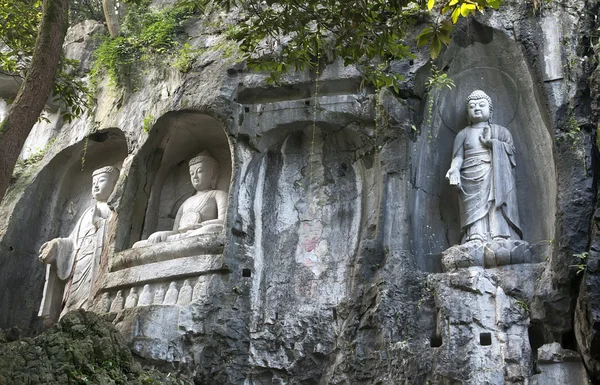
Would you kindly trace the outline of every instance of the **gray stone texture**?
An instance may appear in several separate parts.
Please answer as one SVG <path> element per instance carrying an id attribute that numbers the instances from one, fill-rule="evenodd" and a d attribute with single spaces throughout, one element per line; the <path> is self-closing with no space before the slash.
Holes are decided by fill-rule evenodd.
<path id="1" fill-rule="evenodd" d="M 435 63 L 456 82 L 456 89 L 424 91 L 430 71 L 427 50 L 414 48 L 416 59 L 391 65 L 407 79 L 399 93 L 360 88 L 360 72 L 335 60 L 326 62 L 320 76 L 318 98 L 312 97 L 316 75 L 308 72 L 288 73 L 277 87 L 266 82 L 267 74 L 249 72 L 244 65 L 210 48 L 220 44 L 223 30 L 199 20 L 188 25 L 194 47 L 208 48 L 184 75 L 173 68 L 149 68 L 137 92 L 109 90 L 103 82 L 95 109 L 81 119 L 65 124 L 56 114 L 34 128 L 32 138 L 24 159 L 54 139 L 42 158 L 16 178 L 0 209 L 0 327 L 21 326 L 26 334 L 42 327 L 35 317 L 41 299 L 43 267 L 37 260 L 38 247 L 48 239 L 69 234 L 83 208 L 90 206 L 89 183 L 91 171 L 108 163 L 122 166 L 122 174 L 109 204 L 116 210 L 108 226 L 108 245 L 103 255 L 95 305 L 96 312 L 110 311 L 112 320 L 142 364 L 191 376 L 198 385 L 329 384 L 484 385 L 548 383 L 547 376 L 584 376 L 578 361 L 543 362 L 538 358 L 543 345 L 559 342 L 564 350 L 579 351 L 594 380 L 600 380 L 597 328 L 599 313 L 597 216 L 593 216 L 595 192 L 598 73 L 592 73 L 588 34 L 596 29 L 597 1 L 543 2 L 543 10 L 533 12 L 530 2 L 506 1 L 500 9 L 457 24 L 452 42 Z M 451 145 L 458 130 L 465 126 L 464 99 L 474 89 L 486 89 L 494 99 L 493 122 L 509 128 L 517 146 L 516 180 L 521 226 L 529 249 L 510 251 L 521 264 L 481 269 L 485 253 L 474 264 L 443 272 L 442 252 L 460 241 L 457 197 L 444 178 L 450 163 Z M 184 245 L 168 256 L 158 249 L 130 251 L 131 245 L 156 231 L 173 228 L 173 215 L 191 188 L 185 184 L 185 162 L 207 147 L 225 168 L 217 186 L 230 194 L 222 243 Z M 66 50 L 89 67 L 86 34 L 100 26 L 81 26 L 81 37 L 66 41 Z M 578 253 L 589 251 L 586 273 L 577 275 Z M 374 123 L 376 98 L 380 98 L 386 123 Z M 182 262 L 215 255 L 209 267 Z M 148 265 L 153 271 L 151 281 L 141 278 Z M 141 129 L 145 119 L 152 122 L 149 133 Z M 320 108 L 313 122 L 315 101 Z"/>
<path id="2" fill-rule="evenodd" d="M 82 311 L 74 311 L 65 316 L 59 323 L 35 338 L 27 338 L 16 340 L 14 331 L 0 331 L 0 384 L 5 385 L 45 384 L 50 385 L 79 384 L 118 384 L 141 385 L 181 384 L 179 376 L 168 376 L 156 371 L 143 371 L 119 332 L 106 320 L 93 313 Z"/>

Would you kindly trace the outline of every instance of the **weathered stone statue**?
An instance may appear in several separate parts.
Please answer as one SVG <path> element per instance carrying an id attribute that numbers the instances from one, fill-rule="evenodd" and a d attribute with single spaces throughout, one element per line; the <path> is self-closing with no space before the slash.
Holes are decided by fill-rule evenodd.
<path id="1" fill-rule="evenodd" d="M 172 231 L 161 231 L 151 234 L 147 240 L 135 243 L 134 248 L 145 246 L 149 244 L 175 240 L 192 236 L 218 232 L 222 230 L 227 206 L 227 195 L 225 191 L 215 189 L 218 175 L 218 162 L 206 150 L 189 161 L 189 170 L 192 184 L 197 192 L 182 204 L 177 213 Z"/>
<path id="2" fill-rule="evenodd" d="M 40 249 L 39 260 L 47 265 L 46 278 L 44 294 L 38 315 L 54 321 L 60 312 L 60 318 L 70 310 L 81 308 L 87 309 L 90 305 L 91 300 L 90 295 L 100 261 L 100 257 L 104 243 L 104 237 L 106 224 L 112 213 L 107 201 L 113 191 L 119 176 L 119 170 L 111 166 L 107 166 L 94 171 L 92 175 L 92 194 L 96 203 L 84 211 L 71 234 L 65 238 L 55 238 L 43 244 Z"/>
<path id="3" fill-rule="evenodd" d="M 455 246 L 445 251 L 442 261 L 445 268 L 450 270 L 456 267 L 464 267 L 476 265 L 488 267 L 516 263 L 523 263 L 531 260 L 528 243 L 522 241 L 522 232 L 519 221 L 515 180 L 515 150 L 512 136 L 507 128 L 491 123 L 491 119 L 493 107 L 491 98 L 482 91 L 476 90 L 467 97 L 467 110 L 469 125 L 461 130 L 455 138 L 451 166 L 446 175 L 451 185 L 459 189 L 459 202 L 461 229 L 461 246 Z"/>
<path id="4" fill-rule="evenodd" d="M 506 239 L 522 239 L 522 233 L 519 223 L 514 172 L 515 164 L 515 150 L 511 133 L 504 127 L 491 123 L 491 116 L 493 108 L 491 98 L 482 91 L 476 90 L 467 99 L 467 112 L 470 125 L 461 130 L 455 139 L 451 166 L 446 176 L 451 185 L 460 189 L 460 215 L 462 231 L 462 243 L 473 241 L 483 242 Z"/>

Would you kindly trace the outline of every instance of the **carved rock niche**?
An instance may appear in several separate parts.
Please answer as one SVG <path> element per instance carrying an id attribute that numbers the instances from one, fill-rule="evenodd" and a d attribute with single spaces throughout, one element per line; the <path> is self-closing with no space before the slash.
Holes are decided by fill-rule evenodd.
<path id="1" fill-rule="evenodd" d="M 13 310 L 0 315 L 0 327 L 17 324 L 28 325 L 34 318 L 31 314 L 37 314 L 43 290 L 45 266 L 38 261 L 38 250 L 43 243 L 57 237 L 68 237 L 87 208 L 93 205 L 92 188 L 92 171 L 108 165 L 120 168 L 127 153 L 127 146 L 124 134 L 118 128 L 111 128 L 94 133 L 57 153 L 24 189 L 21 198 L 16 203 L 12 217 L 19 220 L 7 220 L 7 226 L 0 248 L 8 248 L 22 258 L 15 258 L 8 254 L 0 274 L 4 297 L 0 296 L 3 302 Z M 21 275 L 14 272 L 27 272 Z"/>
<path id="2" fill-rule="evenodd" d="M 191 179 L 189 161 L 201 154 L 207 154 L 218 162 L 218 172 L 210 191 L 218 191 L 223 198 L 223 208 L 227 208 L 232 166 L 231 155 L 228 138 L 220 123 L 212 117 L 194 112 L 170 112 L 158 119 L 151 131 L 148 139 L 132 163 L 129 177 L 131 182 L 126 188 L 123 199 L 133 203 L 122 211 L 129 220 L 124 220 L 118 226 L 130 227 L 129 238 L 116 241 L 117 247 L 124 245 L 123 250 L 113 255 L 109 263 L 109 272 L 101 290 L 102 294 L 95 306 L 98 311 L 120 312 L 124 310 L 156 314 L 184 307 L 203 300 L 210 281 L 223 272 L 224 231 L 212 231 L 202 234 L 179 233 L 160 242 L 152 243 L 146 240 L 154 233 L 174 230 L 174 222 L 184 223 L 176 219 L 180 207 L 187 208 L 185 201 L 197 195 Z M 137 334 L 128 334 L 129 324 L 126 320 L 117 325 L 130 339 L 135 339 Z M 153 328 L 152 317 L 143 317 L 143 325 Z M 152 335 L 160 340 L 169 339 L 163 335 Z M 203 161 L 205 172 L 208 167 L 207 161 Z"/>
<path id="3" fill-rule="evenodd" d="M 149 235 L 157 231 L 172 229 L 177 212 L 184 201 L 195 193 L 190 178 L 188 161 L 206 150 L 218 161 L 218 176 L 215 189 L 228 192 L 231 178 L 231 154 L 227 137 L 220 123 L 216 120 L 206 115 L 195 113 L 175 113 L 166 115 L 156 123 L 156 129 L 162 131 L 163 125 L 167 125 L 163 139 L 156 150 L 160 155 L 160 164 L 155 174 L 151 189 L 142 232 L 142 239 L 147 239 Z"/>
<path id="4" fill-rule="evenodd" d="M 459 213 L 459 189 L 451 187 L 445 176 L 452 162 L 453 143 L 458 133 L 468 125 L 466 99 L 475 90 L 482 90 L 490 96 L 493 104 L 490 123 L 505 127 L 512 136 L 515 151 L 514 160 L 515 188 L 523 242 L 510 243 L 510 253 L 493 242 L 457 249 L 455 257 L 459 262 L 445 263 L 442 256 L 443 268 L 447 271 L 475 265 L 487 267 L 537 262 L 550 252 L 549 240 L 554 239 L 557 185 L 552 135 L 543 103 L 537 97 L 537 85 L 531 75 L 520 47 L 503 33 L 473 21 L 466 30 L 461 30 L 457 36 L 466 44 L 453 44 L 444 54 L 438 67 L 444 68 L 457 87 L 450 89 L 443 87 L 433 92 L 434 102 L 426 135 L 420 137 L 415 156 L 418 161 L 414 162 L 416 186 L 415 207 L 419 207 L 421 215 L 416 216 L 412 230 L 416 255 L 434 256 L 450 247 L 463 243 Z"/>

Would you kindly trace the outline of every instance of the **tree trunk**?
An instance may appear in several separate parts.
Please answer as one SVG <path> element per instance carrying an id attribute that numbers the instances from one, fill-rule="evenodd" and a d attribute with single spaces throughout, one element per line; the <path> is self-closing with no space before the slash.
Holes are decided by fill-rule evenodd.
<path id="1" fill-rule="evenodd" d="M 41 113 L 52 90 L 55 74 L 57 70 L 62 51 L 62 47 L 68 25 L 68 0 L 44 0 L 42 7 L 42 17 L 30 68 L 24 80 L 14 101 L 10 106 L 5 119 L 0 124 L 0 200 L 2 200 L 10 181 L 11 175 L 26 139 Z"/>
<path id="2" fill-rule="evenodd" d="M 104 14 L 107 26 L 110 36 L 114 38 L 118 36 L 120 31 L 119 19 L 119 15 L 116 14 L 116 10 L 115 6 L 116 6 L 115 0 L 102 0 Z"/>

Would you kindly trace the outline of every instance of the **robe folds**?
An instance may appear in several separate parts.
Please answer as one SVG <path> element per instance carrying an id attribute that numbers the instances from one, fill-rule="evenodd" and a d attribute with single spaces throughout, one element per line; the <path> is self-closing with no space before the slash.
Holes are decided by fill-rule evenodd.
<path id="1" fill-rule="evenodd" d="M 516 165 L 513 139 L 507 128 L 491 123 L 491 148 L 484 147 L 465 149 L 466 128 L 459 132 L 454 143 L 453 158 L 460 157 L 464 160 L 460 169 L 461 179 L 461 188 L 459 202 L 462 236 L 467 239 L 474 234 L 482 235 L 484 240 L 489 237 L 495 237 L 512 238 L 516 236 L 522 238 L 518 211 L 514 169 Z"/>
<path id="2" fill-rule="evenodd" d="M 85 210 L 69 237 L 53 239 L 57 244 L 57 250 L 55 260 L 46 265 L 46 278 L 43 297 L 38 316 L 56 321 L 70 310 L 81 308 L 87 309 L 90 304 L 92 287 L 98 272 L 103 244 L 108 215 L 103 213 L 94 205 Z"/>

